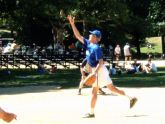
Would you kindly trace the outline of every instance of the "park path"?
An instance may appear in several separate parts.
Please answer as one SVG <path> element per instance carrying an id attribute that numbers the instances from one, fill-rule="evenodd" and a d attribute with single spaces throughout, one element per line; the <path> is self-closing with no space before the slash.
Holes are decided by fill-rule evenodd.
<path id="1" fill-rule="evenodd" d="M 159 60 L 152 60 L 153 64 L 154 62 L 156 66 L 159 67 L 165 67 L 165 60 L 161 60 L 163 59 Z M 143 64 L 147 63 L 147 60 L 138 60 L 137 63 L 145 63 Z M 123 61 L 118 62 L 121 64 L 122 64 L 125 62 Z M 114 60 L 114 62 L 115 62 L 115 61 Z M 132 60 L 132 62 L 133 62 L 133 61 Z"/>
<path id="2" fill-rule="evenodd" d="M 133 96 L 137 96 L 138 100 L 137 104 L 131 109 L 129 109 L 129 101 L 124 97 L 112 95 L 105 87 L 104 90 L 107 91 L 107 95 L 99 95 L 95 113 L 96 117 L 93 119 L 85 119 L 81 117 L 89 110 L 90 97 L 91 89 L 89 88 L 83 88 L 83 95 L 77 95 L 77 89 L 60 89 L 60 87 L 54 86 L 28 86 L 24 87 L 0 88 L 0 106 L 6 110 L 17 113 L 17 120 L 12 121 L 11 124 L 165 124 L 164 114 L 165 116 L 165 88 L 157 88 L 159 87 L 151 88 L 120 88 L 126 91 L 126 93 L 130 94 Z M 0 120 L 0 124 L 7 124 L 1 120 Z"/>

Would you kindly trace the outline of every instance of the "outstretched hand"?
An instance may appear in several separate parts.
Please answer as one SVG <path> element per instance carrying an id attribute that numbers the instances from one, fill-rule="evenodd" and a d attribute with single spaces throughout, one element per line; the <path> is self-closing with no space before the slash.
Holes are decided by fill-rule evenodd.
<path id="1" fill-rule="evenodd" d="M 75 24 L 75 17 L 74 17 L 70 15 L 68 15 L 67 18 L 70 24 L 75 36 L 80 42 L 84 44 L 83 38 L 77 28 Z"/>
<path id="2" fill-rule="evenodd" d="M 71 25 L 75 23 L 75 17 L 73 17 L 70 15 L 68 15 L 67 18 L 69 21 L 69 22 Z"/>

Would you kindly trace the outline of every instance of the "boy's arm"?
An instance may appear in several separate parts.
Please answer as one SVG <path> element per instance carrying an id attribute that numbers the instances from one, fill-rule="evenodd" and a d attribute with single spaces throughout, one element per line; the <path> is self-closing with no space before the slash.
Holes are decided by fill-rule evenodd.
<path id="1" fill-rule="evenodd" d="M 75 25 L 75 17 L 72 17 L 71 15 L 67 15 L 69 16 L 67 17 L 71 26 L 75 36 L 80 42 L 84 44 L 83 36 L 81 36 L 79 31 L 78 30 Z"/>

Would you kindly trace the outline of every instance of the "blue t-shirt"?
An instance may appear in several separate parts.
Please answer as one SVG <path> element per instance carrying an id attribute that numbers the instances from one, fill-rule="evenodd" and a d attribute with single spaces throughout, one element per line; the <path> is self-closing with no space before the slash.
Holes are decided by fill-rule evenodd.
<path id="1" fill-rule="evenodd" d="M 86 56 L 88 64 L 92 67 L 96 67 L 99 61 L 99 59 L 103 59 L 103 55 L 101 47 L 97 44 L 90 43 L 90 41 L 89 40 L 84 38 L 84 47 L 86 50 L 87 52 L 88 50 L 88 54 Z"/>

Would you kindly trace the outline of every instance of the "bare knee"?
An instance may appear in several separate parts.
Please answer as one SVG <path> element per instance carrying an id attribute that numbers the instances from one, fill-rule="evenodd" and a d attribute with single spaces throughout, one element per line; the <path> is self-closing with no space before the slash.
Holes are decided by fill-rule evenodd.
<path id="1" fill-rule="evenodd" d="M 97 97 L 97 93 L 99 88 L 95 87 L 94 87 L 92 91 L 92 95 L 95 97 Z"/>
<path id="2" fill-rule="evenodd" d="M 125 95 L 125 92 L 121 90 L 120 90 L 114 86 L 112 85 L 114 84 L 110 84 L 107 86 L 109 90 L 110 90 L 114 93 L 121 95 Z"/>

